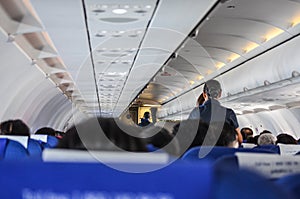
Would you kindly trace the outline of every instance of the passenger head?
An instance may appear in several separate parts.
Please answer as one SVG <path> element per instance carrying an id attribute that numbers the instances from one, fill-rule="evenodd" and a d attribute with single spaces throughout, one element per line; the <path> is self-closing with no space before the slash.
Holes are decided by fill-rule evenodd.
<path id="1" fill-rule="evenodd" d="M 186 146 L 192 139 L 192 143 L 187 147 L 190 148 L 197 146 L 219 146 L 234 147 L 238 147 L 237 137 L 237 133 L 235 129 L 230 124 L 221 122 L 212 122 L 208 124 L 200 120 L 187 120 L 181 122 L 179 130 L 176 135 L 180 134 L 184 135 L 181 138 L 177 136 L 181 149 L 182 150 L 182 146 Z M 198 126 L 197 130 L 195 128 Z"/>
<path id="2" fill-rule="evenodd" d="M 278 135 L 277 134 L 277 139 L 276 144 L 280 143 L 285 144 L 298 144 L 296 139 L 292 136 L 288 134 L 283 133 Z"/>
<path id="3" fill-rule="evenodd" d="M 205 84 L 203 88 L 203 94 L 205 99 L 206 99 L 210 98 L 208 99 L 214 98 L 212 99 L 217 99 L 221 97 L 221 93 L 222 91 L 220 83 L 216 80 L 208 80 Z"/>
<path id="4" fill-rule="evenodd" d="M 61 148 L 97 150 L 115 151 L 119 151 L 123 150 L 128 151 L 147 151 L 145 144 L 142 140 L 132 135 L 139 135 L 140 131 L 140 128 L 133 126 L 129 126 L 117 119 L 111 118 L 92 118 L 79 124 L 74 126 L 68 130 L 63 138 L 58 142 L 57 148 Z M 132 134 L 130 135 L 126 133 Z"/>
<path id="5" fill-rule="evenodd" d="M 234 148 L 238 148 L 239 146 L 237 134 L 236 130 L 229 124 L 225 122 L 222 129 L 221 128 L 221 132 L 219 135 L 219 137 L 214 137 L 217 141 L 215 145 L 217 146 L 221 146 Z M 219 134 L 216 132 L 220 132 L 220 130 L 219 128 L 222 124 L 215 122 L 214 122 L 210 124 L 209 131 L 211 131 L 211 133 L 208 132 L 207 136 L 213 135 L 215 136 Z"/>
<path id="6" fill-rule="evenodd" d="M 18 119 L 16 120 L 11 120 L 5 121 L 0 124 L 1 134 L 4 135 L 15 135 L 26 136 L 30 136 L 30 132 L 29 128 L 22 120 Z"/>
<path id="7" fill-rule="evenodd" d="M 159 149 L 162 149 L 168 153 L 172 155 L 179 155 L 179 145 L 177 139 L 176 141 L 176 137 L 167 130 L 164 128 L 156 126 L 150 126 L 149 128 L 145 129 L 141 132 L 142 137 L 144 137 L 147 144 L 150 144 Z"/>
<path id="8" fill-rule="evenodd" d="M 270 133 L 264 133 L 260 135 L 259 136 L 257 142 L 258 145 L 275 145 L 276 143 L 276 137 Z"/>
<path id="9" fill-rule="evenodd" d="M 55 136 L 56 135 L 56 131 L 53 129 L 49 127 L 45 127 L 38 129 L 35 133 L 35 134 L 46 135 Z"/>
<path id="10" fill-rule="evenodd" d="M 200 106 L 201 105 L 205 102 L 205 97 L 204 99 L 203 93 L 201 93 L 198 98 L 197 101 L 196 106 Z"/>
<path id="11" fill-rule="evenodd" d="M 247 140 L 249 136 L 250 137 L 253 137 L 253 130 L 252 129 L 248 127 L 245 127 L 240 130 L 242 131 L 240 131 L 243 137 L 243 140 Z"/>
<path id="12" fill-rule="evenodd" d="M 146 119 L 149 119 L 150 117 L 150 113 L 149 112 L 145 112 L 143 117 Z"/>
<path id="13" fill-rule="evenodd" d="M 272 134 L 272 132 L 268 130 L 263 130 L 260 134 L 260 135 L 265 134 Z"/>

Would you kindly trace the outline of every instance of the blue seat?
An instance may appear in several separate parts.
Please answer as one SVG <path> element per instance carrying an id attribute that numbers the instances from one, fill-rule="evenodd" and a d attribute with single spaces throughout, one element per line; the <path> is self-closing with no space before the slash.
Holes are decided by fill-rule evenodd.
<path id="1" fill-rule="evenodd" d="M 284 189 L 288 192 L 296 196 L 300 197 L 300 173 L 298 174 L 296 174 L 285 176 L 281 178 L 274 182 L 277 184 L 283 189 Z"/>
<path id="2" fill-rule="evenodd" d="M 0 159 L 3 159 L 4 156 L 7 143 L 7 139 L 0 139 Z"/>
<path id="3" fill-rule="evenodd" d="M 39 141 L 31 139 L 28 139 L 28 144 L 27 148 L 28 152 L 31 157 L 36 157 L 41 158 L 42 152 L 42 147 L 40 143 L 39 142 Z"/>
<path id="4" fill-rule="evenodd" d="M 19 142 L 12 140 L 7 139 L 7 144 L 5 149 L 4 158 L 2 159 L 7 160 L 18 160 L 28 158 L 29 156 L 27 149 L 22 145 Z"/>
<path id="5" fill-rule="evenodd" d="M 190 149 L 182 156 L 182 159 L 189 160 L 198 160 L 200 159 L 199 155 L 204 157 L 202 158 L 206 159 L 215 160 L 225 155 L 232 155 L 237 152 L 242 152 L 268 153 L 273 153 L 275 152 L 266 149 L 254 148 L 233 148 L 225 147 L 213 146 L 215 147 L 209 146 L 198 146 Z M 201 154 L 198 153 L 202 152 L 201 153 Z"/>
<path id="6" fill-rule="evenodd" d="M 21 195 L 24 198 L 31 198 L 28 196 L 35 196 L 35 198 L 49 198 L 49 194 L 53 198 L 144 198 L 150 198 L 181 199 L 186 198 L 188 199 L 209 198 L 212 190 L 212 173 L 211 164 L 207 162 L 199 162 L 191 164 L 190 162 L 178 161 L 168 165 L 166 167 L 149 172 L 135 173 L 129 173 L 115 169 L 111 163 L 109 167 L 103 164 L 87 163 L 50 163 L 28 162 L 22 162 L 22 166 L 17 162 L 11 162 L 0 164 L 0 172 L 2 171 L 0 180 L 1 192 L 1 198 L 20 198 Z M 143 168 L 155 165 L 148 165 L 128 163 L 126 167 L 139 170 L 142 166 Z M 56 182 L 57 186 L 53 186 L 53 182 Z"/>
<path id="7" fill-rule="evenodd" d="M 255 150 L 264 150 L 279 154 L 280 154 L 280 150 L 278 145 L 260 145 L 262 146 L 257 146 L 252 149 Z"/>
<path id="8" fill-rule="evenodd" d="M 267 199 L 283 199 L 281 198 L 297 199 L 293 195 L 280 188 L 280 186 L 276 185 L 274 182 L 267 179 L 263 176 L 255 172 L 243 169 L 230 168 L 230 165 L 222 165 L 224 166 L 215 168 L 214 173 L 215 178 L 214 179 L 214 186 L 213 184 L 214 189 L 212 198 L 217 199 L 229 198 L 232 199 L 241 199 L 239 198 L 248 199 L 258 198 Z"/>
<path id="9" fill-rule="evenodd" d="M 55 148 L 58 143 L 59 139 L 54 136 L 48 136 L 47 139 L 47 143 L 44 143 L 44 148 Z"/>

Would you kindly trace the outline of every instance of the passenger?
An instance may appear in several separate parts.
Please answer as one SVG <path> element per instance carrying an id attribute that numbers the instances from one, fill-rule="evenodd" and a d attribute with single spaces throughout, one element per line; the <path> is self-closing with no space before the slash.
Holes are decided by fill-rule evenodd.
<path id="1" fill-rule="evenodd" d="M 146 143 L 149 145 L 153 146 L 157 149 L 162 149 L 168 153 L 172 155 L 178 156 L 179 154 L 179 144 L 175 136 L 169 132 L 169 131 L 164 128 L 159 127 L 155 126 L 151 126 L 151 127 L 146 129 L 142 131 L 142 137 L 145 137 Z M 150 138 L 149 136 L 150 134 Z"/>
<path id="2" fill-rule="evenodd" d="M 48 127 L 44 127 L 39 129 L 35 132 L 35 134 L 44 135 L 56 136 L 56 131 L 52 128 Z"/>
<path id="3" fill-rule="evenodd" d="M 181 153 L 185 148 L 189 149 L 198 146 L 217 146 L 232 147 L 237 148 L 238 146 L 237 133 L 235 129 L 230 124 L 221 122 L 213 122 L 208 125 L 208 124 L 202 121 L 196 120 L 187 120 L 181 122 L 180 127 L 178 132 L 176 132 L 180 147 Z M 198 125 L 198 129 L 195 131 L 196 122 Z"/>
<path id="4" fill-rule="evenodd" d="M 141 123 L 137 124 L 142 127 L 143 127 L 148 125 L 152 123 L 149 121 L 150 117 L 150 113 L 149 112 L 145 112 L 143 118 L 141 118 Z"/>
<path id="5" fill-rule="evenodd" d="M 140 129 L 136 127 L 127 125 L 119 120 L 112 118 L 92 118 L 77 125 L 72 127 L 67 131 L 65 136 L 58 142 L 57 148 L 79 149 L 84 150 L 95 150 L 116 151 L 127 150 L 125 151 L 147 152 L 146 145 L 141 139 L 135 137 L 140 134 Z"/>
<path id="6" fill-rule="evenodd" d="M 30 132 L 29 128 L 22 120 L 18 119 L 16 120 L 11 120 L 5 121 L 0 124 L 1 134 L 4 135 L 13 135 L 26 136 L 30 136 Z"/>
<path id="7" fill-rule="evenodd" d="M 247 138 L 253 137 L 253 130 L 252 129 L 248 127 L 245 127 L 241 129 L 241 133 L 243 137 L 243 140 L 246 141 L 249 139 Z"/>
<path id="8" fill-rule="evenodd" d="M 265 132 L 263 133 L 261 133 L 258 138 L 257 143 L 259 146 L 264 145 L 275 145 L 276 143 L 276 138 L 273 134 Z"/>
<path id="9" fill-rule="evenodd" d="M 284 133 L 277 135 L 276 145 L 277 144 L 279 143 L 284 144 L 298 144 L 297 140 L 292 136 L 288 134 Z"/>
<path id="10" fill-rule="evenodd" d="M 219 82 L 215 80 L 210 80 L 205 83 L 203 90 L 203 95 L 205 99 L 205 101 L 203 105 L 196 108 L 190 113 L 189 118 L 190 119 L 200 119 L 207 123 L 209 123 L 212 121 L 222 121 L 226 122 L 231 125 L 236 129 L 238 135 L 238 139 L 239 143 L 243 143 L 243 138 L 240 132 L 238 123 L 235 112 L 231 109 L 221 106 L 219 101 L 218 100 L 221 96 L 222 91 L 221 86 Z"/>
<path id="11" fill-rule="evenodd" d="M 260 134 L 260 135 L 268 133 L 268 134 L 272 134 L 272 132 L 268 130 L 263 130 Z"/>

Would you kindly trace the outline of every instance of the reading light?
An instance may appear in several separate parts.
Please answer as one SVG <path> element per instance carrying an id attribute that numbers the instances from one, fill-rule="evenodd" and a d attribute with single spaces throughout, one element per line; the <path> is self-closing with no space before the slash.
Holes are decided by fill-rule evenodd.
<path id="1" fill-rule="evenodd" d="M 115 14 L 119 14 L 119 15 L 127 13 L 127 10 L 126 9 L 122 9 L 118 8 L 119 9 L 115 9 L 111 11 Z"/>

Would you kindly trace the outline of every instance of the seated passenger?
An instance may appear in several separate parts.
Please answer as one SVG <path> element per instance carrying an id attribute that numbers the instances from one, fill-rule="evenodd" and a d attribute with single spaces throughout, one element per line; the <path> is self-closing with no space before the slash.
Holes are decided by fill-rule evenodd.
<path id="1" fill-rule="evenodd" d="M 137 138 L 140 133 L 140 128 L 135 127 L 127 125 L 117 119 L 111 118 L 92 118 L 79 124 L 74 126 L 68 130 L 63 138 L 58 142 L 57 148 L 79 149 L 86 150 L 97 150 L 116 151 L 120 151 L 124 150 L 128 151 L 145 152 L 147 151 L 145 143 L 141 139 Z"/>
<path id="2" fill-rule="evenodd" d="M 141 121 L 138 125 L 142 127 L 146 126 L 152 123 L 149 121 L 150 117 L 150 113 L 149 112 L 145 112 L 143 118 L 141 118 Z"/>
<path id="3" fill-rule="evenodd" d="M 202 121 L 196 120 L 187 120 L 181 122 L 178 132 L 175 132 L 178 140 L 181 152 L 196 146 L 217 146 L 232 147 L 237 148 L 238 146 L 237 133 L 235 129 L 230 124 L 221 122 L 211 122 L 208 126 L 208 124 Z M 197 130 L 194 126 L 198 126 Z"/>
<path id="4" fill-rule="evenodd" d="M 154 146 L 157 149 L 161 149 L 172 155 L 178 156 L 179 154 L 179 147 L 178 142 L 175 136 L 169 132 L 169 131 L 164 128 L 159 127 L 155 126 L 151 126 L 151 127 L 146 129 L 142 131 L 141 135 L 143 135 L 141 137 L 145 138 L 147 144 Z"/>
<path id="5" fill-rule="evenodd" d="M 56 135 L 56 131 L 53 129 L 48 127 L 44 127 L 39 129 L 35 132 L 35 134 L 46 135 L 55 136 Z"/>
<path id="6" fill-rule="evenodd" d="M 268 133 L 264 132 L 266 133 L 261 133 L 258 138 L 257 143 L 259 146 L 264 145 L 275 145 L 276 143 L 276 138 L 273 134 L 269 133 Z"/>
<path id="7" fill-rule="evenodd" d="M 26 136 L 30 136 L 30 132 L 29 128 L 22 120 L 18 119 L 16 120 L 10 120 L 2 122 L 0 125 L 1 134 L 4 135 L 13 135 Z"/>
<path id="8" fill-rule="evenodd" d="M 288 134 L 283 133 L 278 135 L 277 134 L 277 139 L 276 144 L 280 143 L 285 144 L 298 144 L 296 139 L 292 136 Z"/>
<path id="9" fill-rule="evenodd" d="M 245 127 L 241 129 L 241 133 L 243 137 L 244 142 L 246 140 L 247 142 L 248 138 L 253 137 L 253 130 L 252 129 L 248 127 Z"/>

